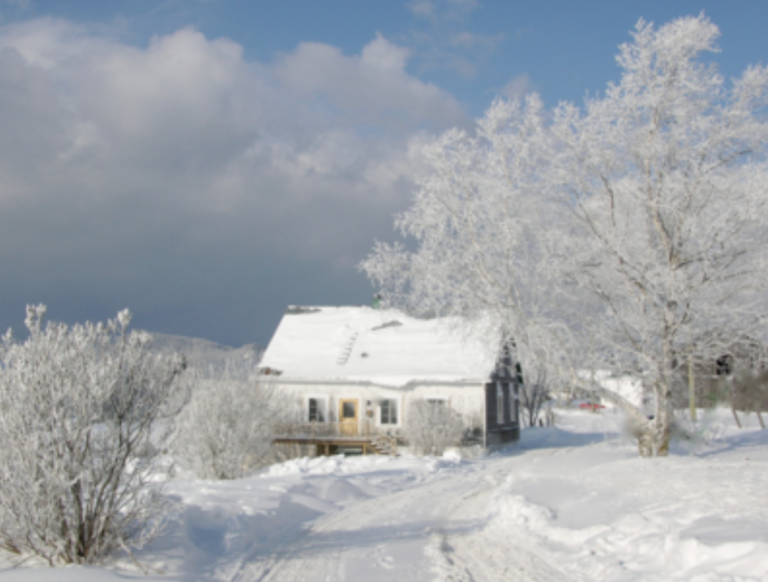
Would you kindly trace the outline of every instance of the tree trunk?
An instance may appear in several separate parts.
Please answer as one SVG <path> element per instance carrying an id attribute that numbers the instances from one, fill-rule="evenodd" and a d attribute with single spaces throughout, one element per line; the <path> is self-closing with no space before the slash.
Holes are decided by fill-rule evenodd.
<path id="1" fill-rule="evenodd" d="M 638 434 L 638 447 L 639 455 L 644 458 L 649 458 L 653 456 L 653 431 L 649 428 Z"/>
<path id="2" fill-rule="evenodd" d="M 692 354 L 689 349 L 688 358 L 688 378 L 689 398 L 690 420 L 695 423 L 697 420 L 697 416 L 695 392 L 695 388 L 694 371 Z"/>
<path id="3" fill-rule="evenodd" d="M 673 418 L 672 401 L 672 396 L 670 384 L 670 379 L 666 375 L 671 368 L 671 359 L 669 356 L 672 350 L 665 350 L 664 357 L 665 367 L 662 373 L 662 380 L 655 386 L 656 398 L 656 413 L 651 426 L 653 433 L 653 452 L 652 456 L 667 456 L 669 451 L 669 445 L 671 437 L 671 430 Z"/>
<path id="4" fill-rule="evenodd" d="M 645 458 L 667 456 L 672 433 L 671 429 L 673 417 L 671 391 L 666 383 L 660 382 L 654 386 L 654 390 L 656 399 L 655 416 L 636 426 L 635 435 L 638 440 L 638 448 L 640 456 Z"/>
<path id="5" fill-rule="evenodd" d="M 671 432 L 668 427 L 664 427 L 659 423 L 653 421 L 639 431 L 637 435 L 638 445 L 638 449 L 640 456 L 644 458 L 661 457 L 668 456 L 671 437 Z"/>
<path id="6" fill-rule="evenodd" d="M 671 437 L 671 426 L 667 421 L 666 426 L 659 426 L 655 434 L 654 445 L 654 456 L 660 457 L 664 456 L 668 456 Z"/>

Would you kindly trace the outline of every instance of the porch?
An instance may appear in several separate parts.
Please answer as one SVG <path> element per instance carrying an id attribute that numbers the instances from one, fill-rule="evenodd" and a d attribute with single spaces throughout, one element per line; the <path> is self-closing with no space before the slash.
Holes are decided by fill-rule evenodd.
<path id="1" fill-rule="evenodd" d="M 316 422 L 294 423 L 278 425 L 273 428 L 273 444 L 290 444 L 315 446 L 316 456 L 325 456 L 339 454 L 378 454 L 395 456 L 397 452 L 398 435 L 391 428 L 383 429 L 368 420 L 360 422 Z"/>

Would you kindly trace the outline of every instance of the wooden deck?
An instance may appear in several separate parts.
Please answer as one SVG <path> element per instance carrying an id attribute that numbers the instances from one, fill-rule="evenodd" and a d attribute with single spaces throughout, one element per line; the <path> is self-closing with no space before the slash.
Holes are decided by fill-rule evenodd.
<path id="1" fill-rule="evenodd" d="M 397 450 L 397 436 L 383 433 L 379 430 L 371 430 L 369 423 L 363 423 L 357 430 L 363 434 L 346 434 L 348 427 L 342 432 L 337 425 L 339 423 L 302 423 L 297 425 L 287 425 L 275 428 L 273 443 L 278 444 L 314 445 L 318 456 L 325 456 L 342 453 L 348 450 L 360 449 L 361 454 L 384 454 L 395 455 Z"/>

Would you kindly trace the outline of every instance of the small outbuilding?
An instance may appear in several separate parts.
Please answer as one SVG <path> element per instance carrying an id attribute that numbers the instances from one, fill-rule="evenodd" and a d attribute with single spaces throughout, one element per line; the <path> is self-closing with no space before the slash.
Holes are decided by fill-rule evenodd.
<path id="1" fill-rule="evenodd" d="M 454 320 L 442 318 L 424 319 L 412 317 L 398 311 L 359 307 L 292 307 L 287 309 L 262 359 L 259 382 L 273 385 L 292 407 L 288 420 L 278 427 L 276 442 L 313 445 L 319 455 L 346 452 L 394 453 L 398 445 L 406 445 L 409 408 L 412 403 L 425 402 L 432 406 L 448 407 L 460 417 L 464 426 L 462 444 L 494 449 L 517 440 L 520 433 L 518 392 L 521 376 L 509 350 L 500 345 L 488 345 L 488 340 L 479 334 L 470 334 Z"/>

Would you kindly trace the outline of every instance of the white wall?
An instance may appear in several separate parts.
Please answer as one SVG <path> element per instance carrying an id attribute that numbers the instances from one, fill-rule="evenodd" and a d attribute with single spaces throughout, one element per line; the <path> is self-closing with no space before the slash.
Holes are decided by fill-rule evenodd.
<path id="1" fill-rule="evenodd" d="M 325 420 L 338 421 L 338 400 L 350 398 L 358 401 L 359 419 L 368 419 L 374 426 L 380 426 L 380 417 L 379 402 L 384 399 L 392 399 L 398 403 L 398 422 L 393 428 L 402 428 L 406 420 L 408 405 L 413 399 L 441 399 L 447 401 L 447 405 L 462 415 L 474 427 L 482 428 L 482 420 L 484 412 L 484 384 L 479 382 L 474 385 L 434 384 L 411 385 L 407 388 L 391 388 L 375 385 L 335 384 L 320 382 L 292 382 L 288 380 L 273 379 L 272 381 L 277 389 L 293 395 L 296 408 L 295 420 L 299 422 L 307 422 L 308 398 L 326 399 L 328 409 L 332 414 Z M 373 416 L 365 415 L 370 410 Z"/>

